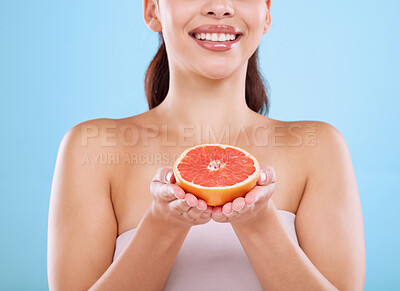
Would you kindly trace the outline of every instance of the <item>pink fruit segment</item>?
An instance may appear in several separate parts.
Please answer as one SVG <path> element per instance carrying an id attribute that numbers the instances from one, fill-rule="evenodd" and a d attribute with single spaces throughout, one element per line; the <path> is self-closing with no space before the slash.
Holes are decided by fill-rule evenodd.
<path id="1" fill-rule="evenodd" d="M 198 147 L 191 150 L 182 159 L 177 167 L 183 179 L 194 184 L 207 187 L 217 187 L 232 186 L 238 183 L 242 182 L 255 173 L 256 169 L 253 159 L 249 157 L 244 153 L 234 148 L 227 147 L 223 148 L 219 146 L 207 146 L 205 147 Z"/>

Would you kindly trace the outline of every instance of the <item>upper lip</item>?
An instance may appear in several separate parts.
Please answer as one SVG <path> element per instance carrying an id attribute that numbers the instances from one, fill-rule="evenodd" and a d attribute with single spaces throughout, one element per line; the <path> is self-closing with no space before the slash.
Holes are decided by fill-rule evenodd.
<path id="1" fill-rule="evenodd" d="M 200 33 L 218 33 L 233 34 L 237 35 L 238 34 L 243 34 L 240 30 L 240 29 L 229 25 L 221 24 L 217 25 L 209 24 L 205 24 L 207 25 L 202 25 L 192 30 L 191 30 L 189 34 Z"/>

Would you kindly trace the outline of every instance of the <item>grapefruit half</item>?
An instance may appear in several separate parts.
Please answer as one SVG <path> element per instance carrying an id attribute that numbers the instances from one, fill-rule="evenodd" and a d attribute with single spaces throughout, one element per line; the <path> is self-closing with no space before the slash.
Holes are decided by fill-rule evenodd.
<path id="1" fill-rule="evenodd" d="M 222 205 L 244 195 L 254 187 L 259 177 L 260 169 L 257 159 L 248 152 L 238 147 L 224 144 L 202 144 L 187 149 L 178 157 L 174 164 L 173 168 L 177 183 L 184 190 L 206 201 L 208 205 L 215 206 Z"/>

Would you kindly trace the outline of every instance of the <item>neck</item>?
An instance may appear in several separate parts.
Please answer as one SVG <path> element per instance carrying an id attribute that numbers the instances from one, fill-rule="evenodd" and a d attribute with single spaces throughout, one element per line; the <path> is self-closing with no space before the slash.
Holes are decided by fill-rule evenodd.
<path id="1" fill-rule="evenodd" d="M 256 114 L 247 105 L 245 99 L 245 85 L 247 66 L 247 61 L 246 64 L 226 78 L 212 79 L 196 74 L 186 74 L 177 70 L 171 70 L 169 91 L 165 99 L 156 109 L 157 114 L 166 122 L 172 125 L 205 126 L 212 126 L 214 132 L 218 134 L 225 130 L 227 125 L 232 128 L 246 126 Z"/>

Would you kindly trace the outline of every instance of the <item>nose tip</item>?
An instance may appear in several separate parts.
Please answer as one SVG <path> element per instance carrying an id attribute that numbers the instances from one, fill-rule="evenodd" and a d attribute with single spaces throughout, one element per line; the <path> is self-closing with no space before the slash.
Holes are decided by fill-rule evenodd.
<path id="1" fill-rule="evenodd" d="M 234 9 L 232 5 L 229 3 L 224 2 L 224 3 L 212 1 L 207 3 L 207 4 L 203 6 L 202 11 L 205 14 L 209 16 L 213 16 L 217 18 L 230 17 L 232 17 L 234 13 Z"/>
<path id="2" fill-rule="evenodd" d="M 218 12 L 210 11 L 206 14 L 210 15 L 214 15 L 218 18 L 222 18 L 224 16 L 229 16 L 232 14 L 229 12 Z"/>

